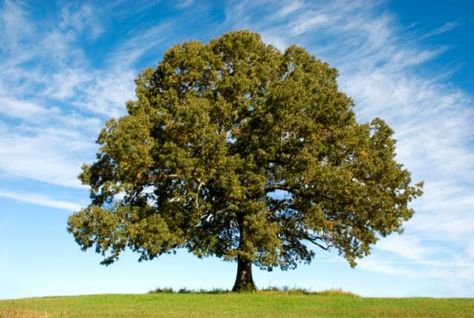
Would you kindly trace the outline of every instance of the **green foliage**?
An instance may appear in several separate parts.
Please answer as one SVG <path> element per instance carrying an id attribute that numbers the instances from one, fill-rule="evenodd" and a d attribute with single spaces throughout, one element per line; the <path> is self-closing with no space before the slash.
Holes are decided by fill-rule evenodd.
<path id="1" fill-rule="evenodd" d="M 356 122 L 351 99 L 338 90 L 336 69 L 310 55 L 303 48 L 292 46 L 282 52 L 262 42 L 259 35 L 246 31 L 228 33 L 205 44 L 193 41 L 170 47 L 156 69 L 145 69 L 136 80 L 136 101 L 127 102 L 128 115 L 107 122 L 98 139 L 101 149 L 94 164 L 84 165 L 80 180 L 91 188 L 91 205 L 71 216 L 68 221 L 68 230 L 83 249 L 92 248 L 104 255 L 104 265 L 114 262 L 127 247 L 140 254 L 140 260 L 148 260 L 183 247 L 199 257 L 216 256 L 228 260 L 247 260 L 264 269 L 279 267 L 283 269 L 295 268 L 298 262 L 310 262 L 315 256 L 315 247 L 334 249 L 344 256 L 353 267 L 357 259 L 369 254 L 371 246 L 382 236 L 401 231 L 403 223 L 413 215 L 408 203 L 421 194 L 421 184 L 412 185 L 409 172 L 395 161 L 395 142 L 392 129 L 379 118 L 363 125 Z"/>

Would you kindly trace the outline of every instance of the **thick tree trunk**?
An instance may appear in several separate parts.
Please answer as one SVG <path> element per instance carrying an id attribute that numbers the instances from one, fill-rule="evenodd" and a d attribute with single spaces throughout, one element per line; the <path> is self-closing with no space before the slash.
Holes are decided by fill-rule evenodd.
<path id="1" fill-rule="evenodd" d="M 232 292 L 248 292 L 256 290 L 252 275 L 252 261 L 247 258 L 241 257 L 243 256 L 238 256 L 237 261 L 238 264 L 236 277 Z M 241 213 L 237 215 L 237 220 L 239 228 L 240 235 L 239 242 L 239 250 L 245 249 L 246 231 L 244 224 L 244 215 Z"/>
<path id="2" fill-rule="evenodd" d="M 244 292 L 255 291 L 256 287 L 253 280 L 252 273 L 252 262 L 238 257 L 238 263 L 236 279 L 232 291 L 235 292 Z"/>

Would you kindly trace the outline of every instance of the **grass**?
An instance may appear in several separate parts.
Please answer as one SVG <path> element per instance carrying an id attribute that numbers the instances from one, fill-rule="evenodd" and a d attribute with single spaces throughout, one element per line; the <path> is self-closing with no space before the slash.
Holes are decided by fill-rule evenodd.
<path id="1" fill-rule="evenodd" d="M 412 317 L 474 317 L 474 299 L 395 298 L 366 298 L 336 290 L 316 293 L 297 293 L 291 290 L 286 291 L 277 291 L 268 290 L 255 293 L 241 294 L 220 292 L 216 293 L 179 293 L 163 292 L 138 295 L 95 295 L 64 297 L 50 297 L 0 301 L 0 318 L 31 318 L 82 317 L 89 318 L 99 317 L 103 318 L 112 317 L 116 318 L 155 317 L 275 317 Z"/>

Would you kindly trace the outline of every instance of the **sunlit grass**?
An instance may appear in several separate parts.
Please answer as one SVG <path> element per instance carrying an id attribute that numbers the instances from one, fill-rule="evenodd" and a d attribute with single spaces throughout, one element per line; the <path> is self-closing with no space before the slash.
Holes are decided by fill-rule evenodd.
<path id="1" fill-rule="evenodd" d="M 474 299 L 397 298 L 364 298 L 339 290 L 332 290 L 321 292 L 307 293 L 292 291 L 274 291 L 268 290 L 254 293 L 239 294 L 222 292 L 218 293 L 155 293 L 140 295 L 94 295 L 67 297 L 50 297 L 0 301 L 0 317 L 48 318 L 67 317 L 76 318 L 115 317 L 119 318 L 152 317 L 288 317 L 302 318 L 307 317 L 443 317 L 474 317 Z"/>

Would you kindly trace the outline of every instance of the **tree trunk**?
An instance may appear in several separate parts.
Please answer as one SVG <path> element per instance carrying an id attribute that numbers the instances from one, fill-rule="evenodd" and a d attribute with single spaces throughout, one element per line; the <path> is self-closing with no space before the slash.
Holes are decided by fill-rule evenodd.
<path id="1" fill-rule="evenodd" d="M 252 275 L 252 261 L 247 258 L 243 257 L 239 255 L 237 259 L 238 264 L 236 277 L 232 292 L 250 292 L 256 290 Z M 244 214 L 240 213 L 237 216 L 237 220 L 239 228 L 240 235 L 239 242 L 239 251 L 245 249 L 246 241 L 246 231 L 244 223 Z"/>
<path id="2" fill-rule="evenodd" d="M 246 292 L 255 291 L 256 287 L 253 280 L 252 273 L 252 262 L 248 260 L 238 257 L 238 265 L 236 279 L 232 291 L 235 292 Z"/>

